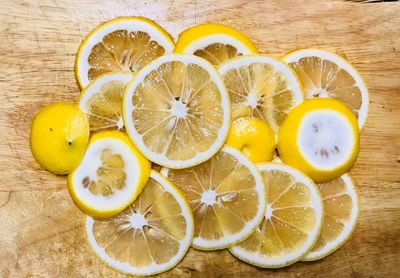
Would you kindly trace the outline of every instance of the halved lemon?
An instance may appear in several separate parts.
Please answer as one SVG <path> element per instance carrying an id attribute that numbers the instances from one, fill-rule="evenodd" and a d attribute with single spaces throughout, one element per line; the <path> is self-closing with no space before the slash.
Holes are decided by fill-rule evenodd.
<path id="1" fill-rule="evenodd" d="M 168 177 L 183 193 L 188 200 L 193 210 L 195 229 L 193 242 L 192 246 L 198 249 L 207 250 L 223 249 L 234 245 L 243 240 L 252 233 L 262 219 L 266 208 L 266 196 L 265 187 L 260 174 L 255 165 L 248 160 L 242 153 L 230 147 L 225 146 L 222 150 L 206 162 L 191 168 L 176 170 L 163 168 L 161 173 Z"/>
<path id="2" fill-rule="evenodd" d="M 140 17 L 119 17 L 101 24 L 91 31 L 87 37 L 81 42 L 76 56 L 75 69 L 75 74 L 79 84 L 83 89 L 91 81 L 102 74 L 109 72 L 119 71 L 136 72 L 156 58 L 173 51 L 174 47 L 174 43 L 170 35 L 164 29 L 148 18 Z"/>
<path id="3" fill-rule="evenodd" d="M 284 163 L 288 164 L 297 168 L 317 182 L 326 182 L 338 177 L 348 171 L 353 165 L 357 158 L 359 150 L 359 129 L 356 117 L 352 111 L 344 104 L 338 100 L 325 98 L 317 98 L 308 100 L 294 108 L 283 123 L 279 131 L 278 138 L 278 149 L 280 157 Z"/>
<path id="4" fill-rule="evenodd" d="M 359 127 L 362 128 L 365 123 L 368 111 L 369 101 L 368 91 L 361 77 L 354 67 L 347 61 L 338 55 L 326 51 L 315 49 L 304 49 L 289 53 L 284 57 L 284 61 L 288 63 L 296 72 L 305 88 L 306 98 L 332 98 L 340 100 L 350 107 L 358 118 Z"/>
<path id="5" fill-rule="evenodd" d="M 110 219 L 96 220 L 87 216 L 86 229 L 88 241 L 93 250 L 106 264 L 119 271 L 133 275 L 152 275 L 166 271 L 175 266 L 185 255 L 192 241 L 194 228 L 193 219 L 190 207 L 182 194 L 165 178 L 155 171 L 151 171 L 150 177 L 143 190 L 136 200 L 124 211 Z"/>
<path id="6" fill-rule="evenodd" d="M 199 164 L 214 155 L 222 146 L 227 136 L 230 123 L 230 108 L 229 97 L 222 79 L 214 67 L 204 59 L 191 55 L 172 54 L 158 58 L 140 71 L 126 89 L 123 102 L 123 116 L 126 130 L 132 140 L 145 156 L 157 164 L 171 168 L 185 168 Z"/>
<path id="7" fill-rule="evenodd" d="M 321 259 L 334 252 L 348 240 L 356 226 L 357 220 L 359 213 L 359 208 L 358 197 L 352 179 L 348 174 L 345 174 L 340 177 L 330 182 L 317 185 L 324 202 L 324 225 L 323 223 L 321 234 L 315 246 L 303 259 L 305 261 L 312 261 Z"/>
<path id="8" fill-rule="evenodd" d="M 271 57 L 254 55 L 252 56 L 244 56 L 235 58 L 221 65 L 219 71 L 223 78 L 227 87 L 230 96 L 232 111 L 232 119 L 235 120 L 241 117 L 256 117 L 265 120 L 273 129 L 276 132 L 284 119 L 291 109 L 304 100 L 303 91 L 301 85 L 292 69 L 286 64 Z"/>
<path id="9" fill-rule="evenodd" d="M 116 129 L 122 131 L 124 130 L 122 115 L 122 100 L 126 85 L 133 77 L 133 74 L 129 73 L 107 73 L 97 78 L 86 87 L 82 92 L 79 98 L 78 103 L 81 109 L 88 117 L 90 125 L 90 131 L 95 132 L 107 129 Z"/>
<path id="10" fill-rule="evenodd" d="M 222 24 L 213 24 L 209 23 L 207 24 L 203 24 L 188 28 L 180 34 L 174 50 L 175 53 L 188 54 L 192 54 L 203 58 L 215 65 L 218 65 L 234 57 L 241 55 L 256 54 L 258 51 L 252 42 L 242 33 L 232 28 Z"/>
<path id="11" fill-rule="evenodd" d="M 323 217 L 323 205 L 321 197 L 314 183 L 306 176 L 299 171 L 286 165 L 280 164 L 268 163 L 266 164 L 259 164 L 258 168 L 261 172 L 267 189 L 267 207 L 264 219 L 255 231 L 247 239 L 235 246 L 229 249 L 232 254 L 241 260 L 260 267 L 269 268 L 277 268 L 287 266 L 301 259 L 310 251 L 317 241 L 321 230 Z"/>
<path id="12" fill-rule="evenodd" d="M 89 145 L 79 166 L 68 177 L 68 190 L 75 204 L 85 213 L 96 218 L 105 218 L 114 216 L 128 207 L 136 198 L 142 190 L 149 177 L 151 165 L 149 161 L 138 152 L 124 133 L 117 131 L 103 131 L 95 134 L 91 137 Z"/>

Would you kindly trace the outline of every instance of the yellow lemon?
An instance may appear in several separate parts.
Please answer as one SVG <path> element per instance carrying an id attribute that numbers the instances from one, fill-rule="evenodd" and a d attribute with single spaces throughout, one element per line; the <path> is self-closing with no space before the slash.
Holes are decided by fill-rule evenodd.
<path id="1" fill-rule="evenodd" d="M 42 168 L 56 174 L 67 174 L 74 170 L 78 165 L 86 149 L 89 137 L 89 123 L 87 117 L 76 105 L 69 103 L 60 103 L 51 104 L 41 109 L 39 113 L 34 118 L 32 122 L 30 138 L 30 145 L 33 156 Z"/>
<path id="2" fill-rule="evenodd" d="M 256 118 L 246 117 L 248 118 L 240 118 L 234 121 L 230 130 L 226 144 L 240 150 L 254 163 L 265 162 L 272 160 L 276 145 L 275 135 L 271 127 L 263 120 Z"/>
<path id="3" fill-rule="evenodd" d="M 340 176 L 349 170 L 353 165 L 358 155 L 359 149 L 359 129 L 357 119 L 354 114 L 346 105 L 335 99 L 321 98 L 307 100 L 293 109 L 284 121 L 280 128 L 278 136 L 278 151 L 283 162 L 299 169 L 312 178 L 315 182 L 326 182 Z"/>

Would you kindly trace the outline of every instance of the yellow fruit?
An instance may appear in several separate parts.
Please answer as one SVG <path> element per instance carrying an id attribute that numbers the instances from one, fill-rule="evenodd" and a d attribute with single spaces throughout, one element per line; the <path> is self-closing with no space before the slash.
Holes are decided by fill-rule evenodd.
<path id="1" fill-rule="evenodd" d="M 160 165 L 171 168 L 187 168 L 198 164 L 212 157 L 222 146 L 228 134 L 230 123 L 230 108 L 229 97 L 222 79 L 215 68 L 204 59 L 192 55 L 172 54 L 158 58 L 137 73 L 132 82 L 127 86 L 123 102 L 123 116 L 126 130 L 131 139 L 144 155 L 152 161 Z"/>
<path id="2" fill-rule="evenodd" d="M 299 169 L 317 182 L 326 182 L 340 176 L 349 170 L 353 165 L 357 158 L 359 150 L 359 130 L 357 120 L 353 112 L 345 105 L 339 101 L 334 99 L 328 99 L 319 98 L 308 100 L 294 108 L 289 114 L 283 123 L 279 131 L 278 138 L 278 149 L 280 157 L 283 162 Z"/>
<path id="3" fill-rule="evenodd" d="M 232 113 L 232 119 L 235 120 L 242 117 L 255 117 L 260 118 L 267 122 L 276 133 L 280 125 L 292 108 L 304 100 L 303 91 L 301 86 L 294 72 L 289 66 L 282 62 L 271 57 L 256 55 L 237 57 L 223 64 L 219 67 L 219 71 L 225 82 L 230 96 Z"/>
<path id="4" fill-rule="evenodd" d="M 329 182 L 320 184 L 317 185 L 323 199 L 325 208 L 324 215 L 324 225 L 323 223 L 321 234 L 315 246 L 303 259 L 305 261 L 312 261 L 321 259 L 332 253 L 344 244 L 350 237 L 356 226 L 359 213 L 359 208 L 358 197 L 352 179 L 348 174 L 344 174 L 344 175 Z"/>
<path id="5" fill-rule="evenodd" d="M 234 245 L 243 240 L 252 233 L 262 219 L 265 211 L 266 203 L 265 185 L 255 165 L 238 151 L 230 147 L 226 146 L 209 160 L 201 164 L 191 168 L 176 170 L 163 168 L 161 172 L 167 177 L 181 190 L 192 206 L 195 225 L 194 237 L 192 247 L 203 250 L 212 250 L 223 249 Z"/>
<path id="6" fill-rule="evenodd" d="M 136 200 L 124 211 L 110 219 L 102 220 L 97 220 L 87 217 L 86 228 L 88 242 L 97 256 L 108 265 L 117 270 L 127 274 L 144 276 L 157 274 L 168 270 L 175 266 L 185 255 L 191 243 L 193 236 L 193 219 L 190 207 L 183 195 L 170 182 L 155 171 L 152 171 L 149 179 L 143 190 Z"/>
<path id="7" fill-rule="evenodd" d="M 222 24 L 209 24 L 203 24 L 188 28 L 180 34 L 174 50 L 175 53 L 186 54 L 192 54 L 203 58 L 215 65 L 218 65 L 236 56 L 241 55 L 256 54 L 258 51 L 251 41 L 244 35 L 238 31 L 232 28 Z"/>
<path id="8" fill-rule="evenodd" d="M 354 67 L 347 61 L 338 55 L 321 50 L 315 49 L 304 49 L 289 53 L 284 57 L 284 61 L 288 63 L 296 72 L 305 88 L 306 98 L 332 98 L 337 99 L 343 102 L 352 109 L 358 119 L 360 130 L 366 122 L 368 112 L 369 100 L 368 91 L 361 77 Z"/>
<path id="9" fill-rule="evenodd" d="M 86 148 L 89 138 L 89 123 L 87 117 L 76 105 L 69 103 L 60 103 L 51 104 L 42 108 L 34 118 L 32 122 L 30 137 L 30 147 L 34 158 L 39 163 L 41 167 L 55 174 L 68 174 L 76 168 L 81 160 Z"/>
<path id="10" fill-rule="evenodd" d="M 83 89 L 94 79 L 104 73 L 117 71 L 136 72 L 156 58 L 173 51 L 174 43 L 170 35 L 164 29 L 148 18 L 140 17 L 119 17 L 101 24 L 91 31 L 87 37 L 82 42 L 77 52 L 75 66 L 75 74 L 79 84 Z"/>
<path id="11" fill-rule="evenodd" d="M 150 175 L 151 165 L 149 161 L 139 153 L 130 141 L 126 134 L 118 131 L 103 131 L 95 134 L 91 137 L 88 148 L 79 166 L 68 177 L 68 189 L 71 196 L 76 205 L 85 213 L 96 218 L 109 218 L 119 213 L 127 208 L 136 198 L 140 194 Z"/>
<path id="12" fill-rule="evenodd" d="M 323 215 L 323 205 L 321 197 L 314 183 L 306 176 L 299 171 L 289 166 L 281 164 L 268 163 L 257 166 L 260 170 L 267 188 L 267 207 L 263 221 L 249 237 L 237 245 L 229 249 L 232 254 L 241 260 L 260 267 L 269 268 L 278 268 L 290 265 L 303 258 L 312 248 L 318 240 L 322 225 Z"/>
<path id="13" fill-rule="evenodd" d="M 276 143 L 275 134 L 269 125 L 264 121 L 260 119 L 247 117 L 248 118 L 240 118 L 233 122 L 227 139 L 226 144 L 241 151 L 254 163 L 265 162 L 272 160 L 275 151 Z"/>

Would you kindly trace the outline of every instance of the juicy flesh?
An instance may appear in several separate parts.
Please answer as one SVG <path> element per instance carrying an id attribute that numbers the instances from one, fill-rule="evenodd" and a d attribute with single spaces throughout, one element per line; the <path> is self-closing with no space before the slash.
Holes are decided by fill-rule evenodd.
<path id="1" fill-rule="evenodd" d="M 86 188 L 93 194 L 105 196 L 112 195 L 114 190 L 118 190 L 122 189 L 125 185 L 126 181 L 125 164 L 123 158 L 118 154 L 114 154 L 108 149 L 103 149 L 100 156 L 101 164 L 96 171 L 96 180 L 91 180 L 87 175 L 82 181 L 82 185 Z"/>
<path id="2" fill-rule="evenodd" d="M 354 112 L 357 116 L 362 103 L 361 93 L 355 81 L 349 73 L 343 69 L 339 68 L 336 64 L 327 60 L 323 60 L 318 57 L 305 57 L 294 63 L 289 63 L 298 75 L 304 87 L 306 95 L 306 98 L 313 98 L 317 97 L 326 98 L 332 98 L 340 100 L 348 105 Z"/>
<path id="3" fill-rule="evenodd" d="M 194 157 L 197 153 L 207 151 L 215 141 L 222 126 L 224 116 L 220 92 L 216 85 L 210 78 L 208 72 L 194 64 L 185 65 L 180 62 L 168 62 L 151 72 L 137 88 L 132 98 L 133 110 L 131 114 L 135 128 L 142 138 L 144 143 L 150 151 L 163 155 L 172 160 L 185 160 Z"/>
<path id="4" fill-rule="evenodd" d="M 313 250 L 314 251 L 319 251 L 328 243 L 334 241 L 343 231 L 345 226 L 351 218 L 353 203 L 351 198 L 347 192 L 345 183 L 340 177 L 328 183 L 323 183 L 318 185 L 321 194 L 324 202 L 325 211 L 324 216 L 324 225 L 323 223 L 321 234 Z"/>
<path id="5" fill-rule="evenodd" d="M 267 200 L 268 204 L 266 214 L 262 222 L 249 238 L 238 245 L 247 251 L 257 253 L 268 259 L 278 258 L 296 250 L 304 244 L 308 237 L 308 233 L 312 230 L 316 222 L 316 217 L 314 209 L 312 207 L 312 198 L 306 185 L 296 181 L 292 176 L 284 172 L 276 170 L 271 170 L 267 171 L 263 171 L 262 174 L 267 186 Z"/>
<path id="6" fill-rule="evenodd" d="M 165 53 L 165 49 L 155 41 L 151 40 L 149 34 L 140 31 L 130 32 L 126 30 L 117 30 L 104 36 L 103 40 L 96 44 L 92 49 L 88 59 L 89 66 L 88 77 L 90 81 L 102 74 L 115 71 L 129 71 L 136 72 L 142 68 L 147 64 L 156 58 L 161 56 Z"/>
<path id="7" fill-rule="evenodd" d="M 202 49 L 196 50 L 193 54 L 207 60 L 214 65 L 219 65 L 228 60 L 242 54 L 238 53 L 238 52 L 236 48 L 228 44 L 215 43 L 209 45 Z"/>
<path id="8" fill-rule="evenodd" d="M 227 71 L 223 76 L 226 85 L 230 96 L 232 109 L 232 119 L 234 120 L 243 117 L 255 117 L 260 118 L 268 122 L 272 128 L 276 131 L 284 119 L 295 103 L 294 94 L 290 89 L 290 87 L 283 73 L 276 71 L 273 66 L 261 63 L 254 63 L 252 64 Z"/>
<path id="9" fill-rule="evenodd" d="M 182 214 L 182 210 L 177 200 L 156 181 L 154 179 L 150 179 L 139 196 L 130 207 L 123 212 L 112 218 L 105 220 L 96 220 L 93 226 L 93 233 L 99 246 L 104 249 L 108 256 L 122 263 L 127 263 L 134 267 L 143 268 L 153 263 L 158 264 L 162 264 L 167 262 L 178 253 L 180 247 L 180 243 L 185 237 L 187 222 Z"/>
<path id="10" fill-rule="evenodd" d="M 249 169 L 242 165 L 232 156 L 224 152 L 220 152 L 208 161 L 192 168 L 180 170 L 170 170 L 168 175 L 171 181 L 179 187 L 187 198 L 193 209 L 195 228 L 194 236 L 207 240 L 213 241 L 240 232 L 248 221 L 254 218 L 258 210 L 258 194 L 255 188 L 256 182 Z"/>
<path id="11" fill-rule="evenodd" d="M 87 101 L 86 106 L 87 113 L 89 120 L 90 126 L 90 130 L 93 132 L 101 130 L 114 129 L 123 130 L 122 115 L 121 109 L 122 105 L 122 100 L 125 87 L 124 82 L 120 81 L 111 81 L 101 86 L 100 91 L 91 96 L 91 98 Z"/>

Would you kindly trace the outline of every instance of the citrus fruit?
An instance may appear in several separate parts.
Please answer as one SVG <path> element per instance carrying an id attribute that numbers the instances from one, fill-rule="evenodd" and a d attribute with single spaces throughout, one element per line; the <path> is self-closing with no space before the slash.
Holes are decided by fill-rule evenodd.
<path id="1" fill-rule="evenodd" d="M 198 249 L 207 250 L 213 250 L 226 248 L 240 242 L 250 235 L 262 219 L 265 211 L 266 203 L 265 187 L 260 174 L 254 164 L 238 151 L 230 147 L 225 146 L 222 150 L 206 162 L 191 168 L 174 170 L 163 168 L 161 173 L 168 177 L 183 193 L 189 202 L 193 210 L 195 228 L 192 246 Z"/>
<path id="2" fill-rule="evenodd" d="M 292 108 L 303 101 L 303 92 L 300 83 L 292 69 L 284 63 L 270 57 L 252 55 L 254 56 L 243 56 L 235 58 L 221 65 L 219 71 L 223 78 L 227 87 L 230 96 L 233 120 L 243 117 L 256 117 L 265 120 L 273 129 L 275 133 L 286 116 Z"/>
<path id="3" fill-rule="evenodd" d="M 176 265 L 185 255 L 191 243 L 193 235 L 193 219 L 190 206 L 180 192 L 166 179 L 156 172 L 152 170 L 150 177 L 143 190 L 136 200 L 124 211 L 110 219 L 102 220 L 96 220 L 87 216 L 86 227 L 88 242 L 96 254 L 107 264 L 113 268 L 122 272 L 133 275 L 152 275 L 166 271 Z"/>
<path id="4" fill-rule="evenodd" d="M 137 73 L 133 81 L 127 86 L 123 102 L 123 115 L 126 130 L 131 139 L 145 156 L 157 164 L 171 168 L 185 168 L 199 164 L 214 155 L 222 146 L 228 134 L 230 123 L 230 110 L 229 97 L 222 79 L 214 67 L 204 59 L 191 55 L 171 54 L 158 58 Z"/>
<path id="5" fill-rule="evenodd" d="M 360 129 L 365 124 L 368 111 L 369 100 L 368 91 L 361 77 L 354 67 L 347 61 L 338 55 L 326 51 L 315 49 L 303 49 L 288 54 L 283 58 L 297 73 L 305 89 L 306 98 L 332 98 L 340 100 L 350 107 L 357 117 Z"/>
<path id="6" fill-rule="evenodd" d="M 230 248 L 230 252 L 239 259 L 251 264 L 261 267 L 268 268 L 277 268 L 286 266 L 292 264 L 305 256 L 312 248 L 317 241 L 321 230 L 323 215 L 323 205 L 321 197 L 314 183 L 306 176 L 299 171 L 287 165 L 270 163 L 258 165 L 258 167 L 262 174 L 267 190 L 267 208 L 262 222 L 252 234 L 245 240 L 234 247 Z"/>
<path id="7" fill-rule="evenodd" d="M 278 138 L 278 151 L 283 162 L 299 169 L 317 182 L 326 182 L 340 176 L 349 170 L 353 165 L 357 158 L 359 149 L 359 130 L 357 120 L 351 110 L 345 105 L 338 100 L 332 99 L 317 98 L 308 100 L 294 108 L 283 123 L 279 131 Z"/>
<path id="8" fill-rule="evenodd" d="M 245 118 L 240 118 L 233 122 L 229 132 L 226 144 L 241 151 L 254 163 L 265 162 L 272 160 L 275 152 L 276 143 L 275 134 L 269 125 L 264 121 L 257 118 L 247 117 Z"/>
<path id="9" fill-rule="evenodd" d="M 232 28 L 222 24 L 215 24 L 207 23 L 188 28 L 180 34 L 176 44 L 174 52 L 184 54 L 192 54 L 203 58 L 215 65 L 218 65 L 234 57 L 241 55 L 256 54 L 258 51 L 251 41 L 242 33 Z"/>
<path id="10" fill-rule="evenodd" d="M 76 56 L 75 69 L 75 74 L 79 84 L 83 88 L 100 75 L 108 72 L 121 71 L 136 72 L 151 61 L 160 56 L 173 51 L 174 43 L 169 34 L 161 27 L 151 20 L 143 17 L 119 17 L 103 23 L 90 32 L 88 36 L 82 41 Z"/>
<path id="11" fill-rule="evenodd" d="M 324 204 L 324 220 L 320 236 L 314 248 L 302 259 L 306 261 L 312 261 L 324 258 L 342 246 L 350 237 L 356 226 L 357 220 L 359 213 L 359 207 L 357 194 L 352 180 L 348 174 L 345 174 L 340 177 L 333 180 L 327 183 L 317 184 L 318 188 L 322 196 Z"/>
<path id="12" fill-rule="evenodd" d="M 133 78 L 133 74 L 127 73 L 107 73 L 97 78 L 84 88 L 79 98 L 78 103 L 82 111 L 88 116 L 91 132 L 94 132 L 107 129 L 111 129 L 124 130 L 122 115 L 122 100 L 126 84 Z"/>
<path id="13" fill-rule="evenodd" d="M 86 152 L 80 164 L 68 177 L 68 190 L 75 204 L 85 213 L 96 218 L 105 218 L 114 216 L 125 209 L 132 203 L 142 190 L 149 177 L 151 165 L 149 161 L 138 152 L 124 133 L 117 131 L 102 131 L 94 134 L 91 138 Z"/>
<path id="14" fill-rule="evenodd" d="M 42 168 L 56 174 L 67 174 L 74 170 L 78 165 L 86 149 L 89 138 L 89 123 L 87 117 L 76 105 L 69 103 L 60 103 L 53 103 L 42 108 L 37 115 L 33 118 L 32 123 L 30 137 L 30 146 L 33 156 Z"/>

